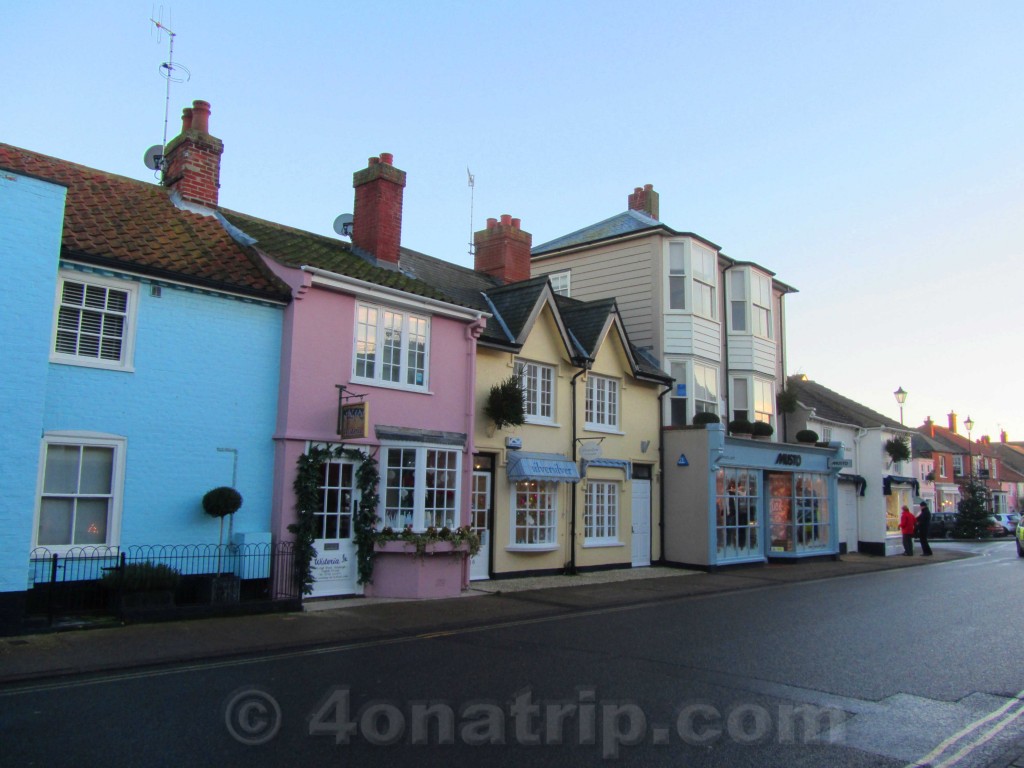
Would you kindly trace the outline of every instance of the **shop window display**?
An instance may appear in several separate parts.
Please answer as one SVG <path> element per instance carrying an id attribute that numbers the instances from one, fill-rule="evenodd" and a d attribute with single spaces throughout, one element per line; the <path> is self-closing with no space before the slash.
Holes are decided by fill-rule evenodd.
<path id="1" fill-rule="evenodd" d="M 759 499 L 760 473 L 751 469 L 718 469 L 716 481 L 717 487 L 716 496 L 717 530 L 717 561 L 745 559 L 762 555 L 759 531 L 758 503 Z"/>

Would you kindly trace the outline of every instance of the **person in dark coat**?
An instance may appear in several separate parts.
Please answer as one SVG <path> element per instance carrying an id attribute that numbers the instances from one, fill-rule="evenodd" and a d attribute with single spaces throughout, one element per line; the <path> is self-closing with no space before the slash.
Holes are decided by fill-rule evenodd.
<path id="1" fill-rule="evenodd" d="M 926 501 L 922 500 L 920 503 L 920 511 L 917 518 L 916 528 L 919 542 L 924 556 L 930 556 L 933 554 L 928 541 L 931 513 Z"/>

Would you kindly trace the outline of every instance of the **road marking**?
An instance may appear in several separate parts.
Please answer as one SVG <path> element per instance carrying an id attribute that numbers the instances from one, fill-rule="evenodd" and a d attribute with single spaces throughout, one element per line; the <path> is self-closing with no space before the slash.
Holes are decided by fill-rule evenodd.
<path id="1" fill-rule="evenodd" d="M 931 752 L 912 763 L 908 764 L 905 768 L 917 768 L 923 765 L 928 765 L 932 768 L 946 768 L 953 765 L 998 734 L 1024 713 L 1024 704 L 1021 700 L 1024 696 L 1024 689 L 1005 704 L 991 713 L 969 724 L 964 728 L 941 742 Z M 1018 705 L 1018 709 L 1011 715 L 1006 717 L 983 736 L 967 744 L 949 758 L 939 763 L 931 763 L 949 749 L 952 745 L 981 728 L 990 721 L 1002 717 L 1013 705 Z"/>

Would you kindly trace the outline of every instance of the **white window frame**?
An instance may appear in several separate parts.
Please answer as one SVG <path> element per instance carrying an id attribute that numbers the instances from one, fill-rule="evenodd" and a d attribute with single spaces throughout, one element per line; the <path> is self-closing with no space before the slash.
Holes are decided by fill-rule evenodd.
<path id="1" fill-rule="evenodd" d="M 964 457 L 962 454 L 953 454 L 953 469 L 954 477 L 963 476 L 965 464 Z"/>
<path id="2" fill-rule="evenodd" d="M 775 391 L 773 381 L 755 378 L 752 380 L 754 421 L 763 421 L 775 427 Z M 767 388 L 767 395 L 764 394 Z"/>
<path id="3" fill-rule="evenodd" d="M 687 374 L 688 368 L 686 360 L 670 359 L 668 363 L 668 372 L 674 380 L 669 399 L 666 423 L 671 426 L 686 426 L 690 421 L 687 402 L 689 391 L 687 384 Z M 681 410 L 677 405 L 681 402 L 682 418 L 678 419 L 673 416 Z M 678 388 L 682 386 L 682 395 Z"/>
<path id="4" fill-rule="evenodd" d="M 585 428 L 589 430 L 618 432 L 621 424 L 621 386 L 619 380 L 601 375 L 589 374 L 586 381 L 585 406 Z"/>
<path id="5" fill-rule="evenodd" d="M 59 272 L 54 306 L 49 360 L 55 363 L 129 372 L 134 371 L 134 352 L 138 307 L 139 288 L 136 282 L 98 276 L 73 270 L 64 269 Z M 124 312 L 103 308 L 82 306 L 83 310 L 99 315 L 123 318 L 119 359 L 106 359 L 77 352 L 66 352 L 58 351 L 59 334 L 73 332 L 62 328 L 61 310 L 64 305 L 64 290 L 67 283 L 82 284 L 84 295 L 90 288 L 106 290 L 108 297 L 111 290 L 126 293 Z M 76 346 L 82 335 L 79 329 L 74 332 Z M 77 306 L 69 303 L 67 307 L 69 313 L 76 311 Z"/>
<path id="6" fill-rule="evenodd" d="M 127 437 L 109 434 L 80 431 L 45 432 L 41 442 L 32 537 L 32 548 L 43 547 L 52 553 L 64 554 L 71 550 L 92 547 L 105 548 L 119 546 L 120 540 L 127 445 Z M 94 498 L 106 496 L 108 500 L 107 531 L 105 542 L 101 544 L 51 544 L 39 543 L 39 531 L 44 496 L 55 497 L 73 497 L 76 501 L 80 498 Z M 110 494 L 93 494 L 72 493 L 46 492 L 45 485 L 47 450 L 51 446 L 67 446 L 108 448 L 113 449 Z M 74 524 L 72 519 L 72 540 L 74 536 Z"/>
<path id="7" fill-rule="evenodd" d="M 552 481 L 525 480 L 512 484 L 510 498 L 510 550 L 558 550 L 559 513 L 558 506 L 560 484 Z M 524 512 L 525 519 L 522 525 L 518 525 L 519 515 L 519 499 L 522 494 L 536 494 L 537 504 L 526 508 Z M 538 513 L 546 514 L 548 518 L 542 526 Z"/>
<path id="8" fill-rule="evenodd" d="M 429 317 L 387 306 L 357 301 L 353 334 L 352 381 L 364 384 L 413 391 L 427 391 L 429 384 L 431 326 Z M 385 350 L 396 348 L 394 344 L 389 344 L 387 336 L 389 329 L 397 326 L 401 333 L 397 363 L 388 361 L 385 356 Z M 386 367 L 398 369 L 398 381 L 385 378 L 384 371 Z M 410 342 L 414 337 L 422 339 L 422 353 L 412 350 Z M 410 374 L 415 379 L 416 372 L 421 372 L 422 382 L 409 382 Z M 413 357 L 422 357 L 415 366 L 411 365 Z M 372 366 L 372 373 L 366 374 L 366 368 Z"/>
<path id="9" fill-rule="evenodd" d="M 514 369 L 520 380 L 524 398 L 525 419 L 527 423 L 554 424 L 555 410 L 557 372 L 554 367 L 533 361 L 517 358 Z"/>
<path id="10" fill-rule="evenodd" d="M 751 282 L 751 332 L 756 336 L 768 339 L 773 339 L 772 302 L 773 295 L 771 278 L 756 272 L 751 272 L 750 276 Z"/>
<path id="11" fill-rule="evenodd" d="M 440 528 L 446 526 L 452 529 L 461 526 L 461 473 L 462 451 L 449 445 L 426 445 L 418 443 L 394 443 L 382 445 L 380 489 L 381 525 L 399 531 L 410 525 L 413 531 L 421 532 L 430 527 Z M 403 485 L 401 474 L 403 468 L 401 464 L 392 467 L 388 464 L 394 454 L 411 451 L 414 457 L 412 486 Z M 431 461 L 438 458 L 438 454 L 443 454 L 447 460 L 454 460 L 454 466 L 432 466 Z M 437 504 L 437 494 L 449 493 L 453 493 L 450 503 Z M 393 499 L 392 492 L 412 494 L 410 497 Z M 390 476 L 391 469 L 399 473 L 394 482 Z M 435 484 L 427 485 L 433 471 Z M 405 520 L 404 510 L 408 510 L 410 521 Z M 438 475 L 448 482 L 437 483 Z M 430 502 L 434 493 L 434 503 Z"/>
<path id="12" fill-rule="evenodd" d="M 680 242 L 669 243 L 669 254 L 667 267 L 666 290 L 667 288 L 666 306 L 669 311 L 686 311 L 688 307 L 686 299 L 687 287 L 686 281 L 687 271 L 685 242 Z M 677 295 L 680 300 L 681 306 L 674 306 L 672 302 L 673 295 Z M 679 291 L 673 291 L 673 282 L 681 287 Z"/>
<path id="13" fill-rule="evenodd" d="M 718 320 L 717 305 L 718 278 L 717 257 L 713 251 L 694 242 L 691 246 L 691 271 L 693 275 L 692 298 L 693 314 L 712 320 Z"/>
<path id="14" fill-rule="evenodd" d="M 825 443 L 830 443 L 832 440 L 832 426 L 821 426 L 821 441 Z"/>
<path id="15" fill-rule="evenodd" d="M 940 468 L 939 473 L 939 477 L 945 478 L 947 475 L 947 471 L 946 456 L 943 454 L 939 454 L 939 464 Z"/>
<path id="16" fill-rule="evenodd" d="M 620 545 L 619 534 L 621 484 L 617 482 L 588 480 L 585 492 L 584 513 L 584 544 L 589 546 L 602 545 Z"/>
<path id="17" fill-rule="evenodd" d="M 554 293 L 568 297 L 570 296 L 571 284 L 571 274 L 569 270 L 551 273 L 548 276 Z"/>
<path id="18" fill-rule="evenodd" d="M 729 321 L 731 331 L 735 333 L 749 333 L 749 311 L 747 297 L 747 281 L 748 271 L 735 269 L 729 272 L 730 278 L 729 284 L 730 292 L 729 298 L 730 302 L 730 314 Z"/>
<path id="19" fill-rule="evenodd" d="M 693 387 L 694 415 L 703 412 L 713 413 L 719 416 L 719 399 L 718 394 L 719 378 L 719 372 L 716 367 L 694 362 L 693 367 Z M 708 398 L 701 398 L 702 390 L 707 392 Z M 712 386 L 708 386 L 709 378 Z"/>
<path id="20" fill-rule="evenodd" d="M 732 388 L 732 396 L 730 400 L 730 421 L 742 418 L 752 422 L 753 409 L 751 403 L 751 380 L 746 377 L 733 377 L 730 383 Z M 738 392 L 738 383 L 744 389 L 742 401 Z M 742 417 L 738 415 L 738 411 L 742 411 L 744 415 Z"/>

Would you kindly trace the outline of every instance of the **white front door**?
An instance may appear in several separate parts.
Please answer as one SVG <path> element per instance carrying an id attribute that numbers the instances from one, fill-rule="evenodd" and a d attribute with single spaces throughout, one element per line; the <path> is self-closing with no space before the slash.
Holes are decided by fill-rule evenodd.
<path id="1" fill-rule="evenodd" d="M 632 567 L 650 566 L 651 540 L 651 480 L 632 479 Z"/>
<path id="2" fill-rule="evenodd" d="M 484 580 L 489 578 L 489 544 L 491 513 L 491 474 L 487 472 L 474 472 L 472 480 L 472 499 L 471 510 L 472 520 L 471 525 L 475 532 L 479 535 L 481 543 L 480 552 L 470 560 L 470 580 Z"/>
<path id="3" fill-rule="evenodd" d="M 850 483 L 838 483 L 838 497 L 840 528 L 842 541 L 846 543 L 846 551 L 852 553 L 858 551 L 859 531 L 856 486 Z"/>
<path id="4" fill-rule="evenodd" d="M 313 583 L 311 597 L 321 597 L 357 593 L 356 550 L 353 527 L 353 517 L 358 501 L 358 493 L 355 483 L 355 463 L 342 460 L 333 460 L 325 463 L 320 488 L 321 507 L 315 514 L 317 537 L 313 543 L 316 553 L 312 565 Z"/>

